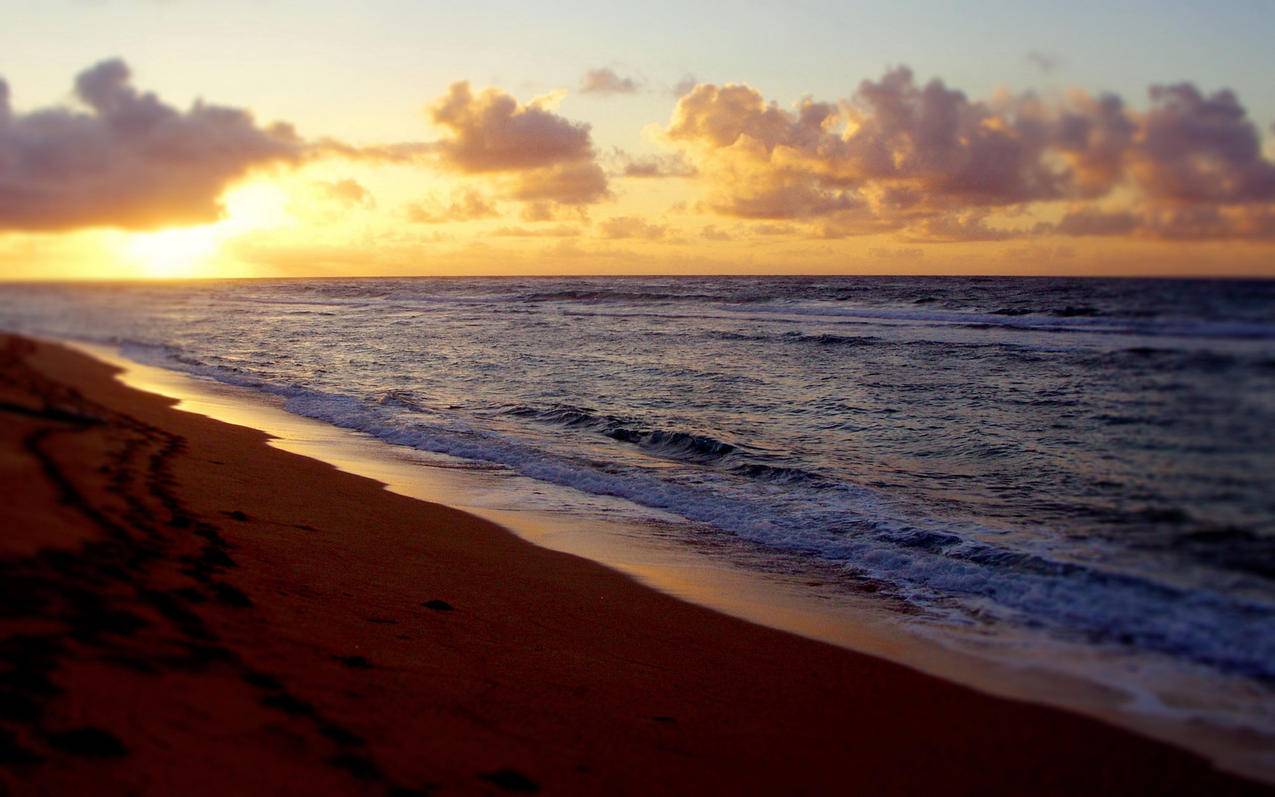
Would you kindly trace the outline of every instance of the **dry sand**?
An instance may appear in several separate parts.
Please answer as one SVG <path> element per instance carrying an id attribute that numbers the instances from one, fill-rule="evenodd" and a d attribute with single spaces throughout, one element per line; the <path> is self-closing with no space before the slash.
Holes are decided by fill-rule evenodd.
<path id="1" fill-rule="evenodd" d="M 700 792 L 882 794 L 1268 793 L 1265 788 L 1219 772 L 1197 756 L 1079 715 L 989 696 L 888 662 L 738 620 L 662 595 L 587 560 L 535 547 L 490 523 L 453 509 L 388 493 L 377 483 L 266 445 L 263 433 L 174 410 L 170 401 L 119 385 L 110 366 L 55 346 L 0 337 L 0 698 L 0 790 L 20 794 L 319 794 Z"/>

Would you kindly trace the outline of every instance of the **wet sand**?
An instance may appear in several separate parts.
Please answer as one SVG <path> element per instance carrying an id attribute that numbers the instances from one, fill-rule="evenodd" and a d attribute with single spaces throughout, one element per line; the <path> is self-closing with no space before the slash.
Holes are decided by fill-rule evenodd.
<path id="1" fill-rule="evenodd" d="M 315 794 L 712 792 L 880 794 L 1270 793 L 1189 753 L 1068 712 L 992 697 L 892 663 L 734 619 L 669 597 L 584 559 L 536 547 L 473 515 L 386 492 L 378 483 L 266 445 L 265 434 L 172 409 L 170 400 L 123 387 L 109 366 L 60 347 L 0 337 L 0 496 L 6 517 L 0 546 L 0 793 Z"/>

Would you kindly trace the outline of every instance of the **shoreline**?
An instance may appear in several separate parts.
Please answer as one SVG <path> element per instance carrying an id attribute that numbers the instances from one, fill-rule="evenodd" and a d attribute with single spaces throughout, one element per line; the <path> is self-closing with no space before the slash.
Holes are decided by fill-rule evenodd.
<path id="1" fill-rule="evenodd" d="M 1275 782 L 1275 763 L 1269 756 L 1271 737 L 1247 728 L 1177 717 L 1141 683 L 1113 680 L 1107 674 L 1067 668 L 1041 654 L 1031 659 L 977 650 L 979 640 L 944 638 L 953 631 L 900 624 L 897 613 L 881 606 L 879 597 L 831 587 L 813 588 L 811 579 L 822 580 L 825 575 L 806 568 L 783 573 L 749 564 L 735 550 L 717 547 L 740 542 L 733 538 L 707 544 L 695 539 L 662 539 L 640 523 L 578 513 L 569 487 L 554 500 L 567 510 L 527 509 L 521 502 L 542 485 L 520 476 L 528 485 L 511 489 L 508 477 L 470 469 L 468 461 L 425 453 L 287 410 L 281 397 L 155 365 L 142 364 L 105 345 L 52 338 L 51 344 L 66 346 L 121 369 L 117 378 L 128 386 L 175 400 L 179 409 L 268 433 L 270 446 L 324 462 L 341 471 L 372 479 L 399 495 L 448 506 L 486 519 L 532 544 L 596 562 L 661 593 L 736 618 L 882 659 L 995 696 L 1076 712 L 1203 755 L 1218 766 L 1264 782 Z M 1191 684 L 1192 695 L 1208 686 Z M 1106 662 L 1107 671 L 1119 664 Z"/>
<path id="2" fill-rule="evenodd" d="M 252 777 L 313 777 L 332 793 L 433 783 L 464 791 L 539 785 L 551 790 L 636 792 L 654 788 L 813 791 L 853 788 L 891 793 L 962 790 L 1260 792 L 1262 788 L 1213 770 L 1200 758 L 1075 714 L 994 697 L 888 662 L 728 617 L 663 594 L 591 561 L 532 545 L 471 514 L 393 494 L 378 483 L 267 445 L 265 433 L 171 409 L 172 401 L 122 386 L 108 366 L 55 346 L 7 343 L 5 392 L 13 432 L 61 440 L 32 461 L 10 433 L 7 466 L 40 482 L 39 474 L 82 497 L 73 513 L 54 491 L 9 503 L 25 507 L 4 561 L 36 569 L 38 547 L 76 551 L 106 528 L 124 550 L 160 547 L 141 598 L 113 597 L 142 626 L 117 618 L 104 643 L 87 619 L 76 629 L 96 641 L 38 659 L 57 663 L 40 671 L 52 687 L 46 711 L 115 728 L 129 710 L 101 694 L 128 682 L 131 695 L 159 698 L 124 726 L 146 734 L 110 731 L 129 754 L 95 768 L 52 744 L 44 726 L 18 733 L 16 747 L 65 766 L 68 787 L 111 766 L 124 792 L 157 767 L 174 787 L 187 775 L 173 764 L 172 748 L 202 759 L 203 789 L 264 786 Z M 137 669 L 175 645 L 187 656 L 175 670 L 149 674 Z M 124 470 L 110 458 L 130 448 L 151 451 L 146 480 L 138 463 Z M 199 747 L 210 727 L 224 732 L 213 754 Z M 21 622 L 36 628 L 65 620 L 37 612 Z M 226 706 L 198 703 L 210 694 L 226 698 Z M 444 599 L 454 612 L 421 607 Z M 132 666 L 115 667 L 125 647 Z M 198 627 L 217 642 L 199 642 Z"/>

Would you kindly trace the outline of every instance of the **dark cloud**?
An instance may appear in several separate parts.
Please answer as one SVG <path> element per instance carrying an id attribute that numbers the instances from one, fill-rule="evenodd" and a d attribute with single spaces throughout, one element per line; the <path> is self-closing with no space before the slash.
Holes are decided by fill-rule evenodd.
<path id="1" fill-rule="evenodd" d="M 1115 134 L 1102 136 L 1105 146 L 1086 145 L 1089 153 L 1102 153 L 1102 163 L 1093 172 L 1107 176 L 1094 183 L 1109 190 L 1123 184 L 1135 193 L 1135 205 L 1118 210 L 1101 210 L 1091 207 L 1072 208 L 1051 230 L 1057 234 L 1083 236 L 1106 235 L 1130 235 L 1171 240 L 1272 239 L 1275 235 L 1275 164 L 1263 157 L 1260 132 L 1234 94 L 1226 89 L 1207 95 L 1190 83 L 1151 87 L 1149 108 L 1140 114 L 1110 111 L 1102 116 L 1122 120 L 1106 124 Z M 1105 104 L 1114 109 L 1119 100 L 1107 99 Z M 1095 190 L 1091 195 L 1102 195 L 1106 190 Z"/>
<path id="2" fill-rule="evenodd" d="M 1139 141 L 1132 158 L 1132 169 L 1138 183 L 1150 197 L 1178 203 L 1246 203 L 1275 201 L 1275 164 L 1263 158 L 1259 132 L 1233 93 L 1225 89 L 1206 96 L 1190 83 L 1151 87 L 1151 107 L 1142 120 Z"/>
<path id="3" fill-rule="evenodd" d="M 619 94 L 634 94 L 641 90 L 641 84 L 632 78 L 622 77 L 610 68 L 589 69 L 582 78 L 580 85 L 580 92 L 586 94 L 600 94 L 604 95 Z"/>
<path id="4" fill-rule="evenodd" d="M 917 86 L 909 69 L 902 67 L 887 72 L 880 81 L 863 81 L 852 100 L 848 120 L 852 128 L 844 138 L 839 172 L 852 179 L 872 179 L 909 184 L 938 205 L 947 204 L 991 206 L 1057 198 L 1065 193 L 1066 177 L 1041 157 L 1048 142 L 1048 127 L 1032 115 L 1017 113 L 1013 106 L 997 108 L 970 99 L 936 79 Z"/>
<path id="5" fill-rule="evenodd" d="M 1235 207 L 1212 205 L 1198 205 L 1150 212 L 1142 228 L 1144 234 L 1168 240 L 1240 240 L 1275 241 L 1275 207 L 1250 205 Z"/>
<path id="6" fill-rule="evenodd" d="M 1055 225 L 1041 224 L 1036 231 L 1041 234 L 1054 234 L 1070 236 L 1129 236 L 1178 241 L 1237 240 L 1275 241 L 1275 208 L 1259 205 L 1220 206 L 1214 203 L 1176 207 L 1153 206 L 1136 211 L 1105 211 L 1084 208 L 1069 212 Z"/>
<path id="7" fill-rule="evenodd" d="M 1141 226 L 1141 220 L 1136 214 L 1126 211 L 1106 212 L 1094 209 L 1081 209 L 1068 212 L 1057 225 L 1051 227 L 1047 225 L 1041 228 L 1041 232 L 1055 232 L 1062 235 L 1079 236 L 1105 236 L 1130 234 Z"/>
<path id="8" fill-rule="evenodd" d="M 0 79 L 0 229 L 51 230 L 98 226 L 144 229 L 215 221 L 222 213 L 219 196 L 227 186 L 257 167 L 300 162 L 308 148 L 289 125 L 259 126 L 246 110 L 197 102 L 184 112 L 132 87 L 129 69 L 121 59 L 106 60 L 81 73 L 75 80 L 74 95 L 83 108 L 47 108 L 15 114 L 9 105 L 9 87 Z"/>
<path id="9" fill-rule="evenodd" d="M 1126 160 L 1138 128 L 1136 122 L 1126 109 L 1123 100 L 1116 95 L 1104 94 L 1095 98 L 1083 93 L 1073 92 L 1067 105 L 1053 112 L 1037 107 L 1037 112 L 1047 117 L 1043 123 L 1051 129 L 1050 145 L 1066 159 L 1071 168 L 1070 193 L 1085 196 L 1095 196 L 1107 193 L 1123 178 Z"/>

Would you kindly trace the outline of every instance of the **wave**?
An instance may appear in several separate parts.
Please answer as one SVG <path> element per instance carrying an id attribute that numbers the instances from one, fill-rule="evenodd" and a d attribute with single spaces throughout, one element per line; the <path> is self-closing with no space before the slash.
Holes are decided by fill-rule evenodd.
<path id="1" fill-rule="evenodd" d="M 519 301 L 528 303 L 551 302 L 607 303 L 624 303 L 635 304 L 677 302 L 709 302 L 718 303 L 730 300 L 720 294 L 595 289 L 593 290 L 565 290 L 529 293 L 518 297 Z M 770 296 L 759 296 L 735 299 L 734 301 L 742 303 L 766 300 Z"/>
<path id="2" fill-rule="evenodd" d="M 1038 346 L 1050 368 L 1093 367 L 1090 376 L 1174 372 L 1249 377 L 1248 363 L 1271 369 L 1270 347 L 1167 341 L 1162 336 L 1275 338 L 1275 325 L 1253 318 L 1178 318 L 1166 310 L 1155 316 L 1110 312 L 1111 303 L 1070 295 L 973 297 L 956 309 L 950 295 L 910 297 L 900 306 L 864 306 L 852 291 L 834 300 L 790 301 L 771 288 L 725 293 L 677 293 L 657 284 L 636 292 L 628 282 L 602 293 L 586 286 L 561 291 L 529 280 L 489 284 L 413 282 L 275 286 L 245 283 L 234 295 L 200 293 L 159 321 L 135 310 L 140 303 L 120 301 L 114 326 L 93 315 L 62 312 L 51 323 L 136 336 L 116 339 L 124 356 L 280 396 L 288 410 L 403 445 L 594 495 L 611 496 L 685 518 L 687 535 L 716 531 L 873 580 L 923 613 L 968 626 L 1004 621 L 1014 628 L 1045 629 L 1052 637 L 1159 653 L 1275 682 L 1275 607 L 1266 581 L 1274 555 L 1265 526 L 1201 528 L 1216 519 L 1182 499 L 1193 514 L 1149 516 L 1118 529 L 1124 536 L 1076 542 L 1039 513 L 1049 491 L 1022 499 L 1009 531 L 943 520 L 947 506 L 907 492 L 883 456 L 880 481 L 860 486 L 856 470 L 837 466 L 840 449 L 804 460 L 777 454 L 787 439 L 763 428 L 725 435 L 712 424 L 669 419 L 660 386 L 685 379 L 688 403 L 699 395 L 765 398 L 742 371 L 765 375 L 767 361 L 815 359 L 869 360 L 880 348 L 849 354 L 854 347 L 901 346 L 911 367 L 940 362 L 981 374 L 1002 363 L 964 346 Z M 570 313 L 730 323 L 600 324 L 596 354 L 633 381 L 607 383 L 620 414 L 585 406 L 580 387 L 597 360 L 552 361 L 557 343 L 520 316 L 496 349 L 466 349 L 469 340 L 450 331 L 494 319 L 494 309 L 555 319 Z M 1070 414 L 1079 400 L 1079 428 L 1136 436 L 1144 431 L 1139 407 L 1104 407 L 1102 413 L 1066 390 L 1003 398 L 1041 408 L 1034 415 Z M 850 429 L 860 413 L 840 412 L 840 398 L 880 383 L 847 380 L 828 403 L 775 411 L 776 426 L 789 420 L 807 430 Z M 1062 342 L 1021 334 L 973 334 L 948 330 L 971 323 L 994 329 L 1137 335 L 1129 340 Z M 342 325 L 299 319 L 271 329 L 265 345 L 243 325 L 339 306 Z M 980 445 L 977 426 L 951 459 L 966 465 L 980 458 L 1014 464 L 1005 449 Z M 860 437 L 900 428 L 911 420 L 912 382 L 891 386 L 903 400 L 870 411 L 902 413 Z M 741 358 L 721 367 L 729 394 L 718 393 L 694 355 L 731 356 L 738 347 Z M 477 410 L 443 405 L 462 391 L 488 392 Z M 639 365 L 613 355 L 631 343 L 650 347 Z M 626 339 L 644 328 L 647 335 L 694 338 L 664 351 L 662 338 Z M 509 382 L 528 372 L 547 376 L 531 391 Z M 473 302 L 479 309 L 429 315 L 433 302 L 450 307 Z M 505 371 L 505 364 L 543 361 L 560 368 Z M 210 321 L 226 308 L 245 313 L 245 322 Z M 649 403 L 622 403 L 639 380 Z M 184 342 L 185 348 L 140 342 L 147 337 Z M 388 354 L 401 336 L 406 343 L 398 361 Z M 1013 367 L 1033 364 L 1015 348 Z M 396 309 L 412 310 L 412 318 L 385 318 Z M 704 337 L 760 346 L 714 345 Z M 575 445 L 593 435 L 599 445 Z"/>
<path id="3" fill-rule="evenodd" d="M 833 324 L 872 327 L 910 327 L 916 329 L 966 328 L 976 330 L 999 330 L 1060 335 L 1129 336 L 1164 338 L 1259 341 L 1275 341 L 1275 323 L 1181 318 L 1146 319 L 1133 317 L 1078 314 L 1027 313 L 1020 315 L 999 315 L 992 312 L 956 311 L 920 311 L 910 308 L 854 307 L 843 304 L 767 302 L 734 305 L 718 301 L 679 308 L 670 302 L 661 309 L 647 309 L 618 302 L 604 308 L 601 303 L 589 305 L 591 310 L 579 309 L 564 311 L 564 315 L 588 317 L 639 318 L 679 321 L 689 319 L 742 323 Z"/>
<path id="4" fill-rule="evenodd" d="M 505 414 L 566 427 L 588 429 L 616 441 L 631 444 L 662 457 L 704 464 L 721 462 L 742 451 L 743 445 L 722 441 L 708 435 L 676 430 L 643 427 L 635 421 L 617 416 L 596 414 L 593 410 L 567 405 L 556 405 L 546 408 L 518 406 L 505 410 Z"/>
<path id="5" fill-rule="evenodd" d="M 682 431 L 644 428 L 634 421 L 613 415 L 598 414 L 592 410 L 569 405 L 557 405 L 547 408 L 516 406 L 504 410 L 504 414 L 565 427 L 586 429 L 620 442 L 632 444 L 660 457 L 716 467 L 742 478 L 777 484 L 827 488 L 836 484 L 833 480 L 808 469 L 790 465 L 776 465 L 752 460 L 744 444 L 726 442 L 711 436 Z"/>
<path id="6" fill-rule="evenodd" d="M 529 478 L 669 512 L 775 549 L 822 560 L 884 585 L 883 591 L 949 622 L 982 624 L 994 619 L 1053 631 L 1092 644 L 1131 647 L 1175 656 L 1224 671 L 1275 683 L 1275 606 L 1206 590 L 1174 587 L 1136 574 L 1108 571 L 1096 566 L 1017 549 L 930 525 L 929 521 L 900 518 L 871 490 L 841 483 L 815 501 L 799 493 L 793 501 L 776 492 L 757 495 L 704 482 L 694 485 L 672 482 L 639 468 L 595 465 L 549 453 L 531 444 L 484 430 L 457 430 L 413 421 L 394 409 L 354 398 L 224 374 L 223 380 L 283 396 L 289 411 L 363 432 L 386 442 L 502 466 Z M 711 458 L 729 457 L 738 448 L 711 437 L 654 431 L 637 437 L 655 446 Z M 556 419 L 561 424 L 591 427 L 614 422 L 583 407 L 511 408 L 509 415 Z M 761 470 L 749 464 L 752 473 L 774 482 L 809 478 L 796 469 Z"/>
<path id="7" fill-rule="evenodd" d="M 1275 323 L 1215 319 L 1167 318 L 1152 319 L 1100 313 L 1096 308 L 1071 306 L 1007 312 L 994 310 L 989 312 L 920 310 L 912 307 L 848 307 L 806 302 L 764 304 L 748 307 L 747 312 L 803 317 L 818 316 L 830 318 L 930 325 L 963 325 L 976 324 L 1009 329 L 1049 332 L 1081 332 L 1095 334 L 1132 334 L 1150 336 L 1275 340 Z"/>

